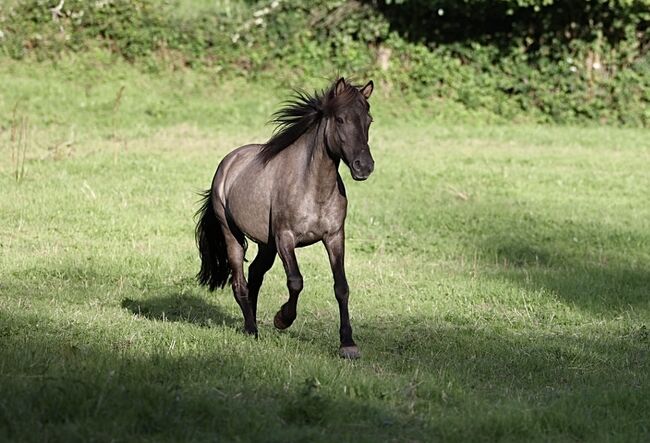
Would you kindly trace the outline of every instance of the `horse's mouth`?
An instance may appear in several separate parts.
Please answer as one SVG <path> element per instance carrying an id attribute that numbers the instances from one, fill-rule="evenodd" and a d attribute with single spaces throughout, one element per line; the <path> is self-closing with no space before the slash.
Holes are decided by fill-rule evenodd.
<path id="1" fill-rule="evenodd" d="M 368 179 L 370 175 L 370 173 L 364 175 L 360 174 L 357 174 L 353 171 L 351 171 L 351 175 L 354 180 L 357 181 L 364 181 Z"/>

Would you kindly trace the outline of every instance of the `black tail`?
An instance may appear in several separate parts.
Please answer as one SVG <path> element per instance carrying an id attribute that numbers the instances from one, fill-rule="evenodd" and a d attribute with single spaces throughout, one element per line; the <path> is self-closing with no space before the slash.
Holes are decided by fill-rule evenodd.
<path id="1" fill-rule="evenodd" d="M 197 245 L 200 253 L 201 263 L 201 268 L 197 276 L 198 283 L 207 287 L 212 291 L 217 288 L 223 288 L 227 281 L 231 271 L 228 261 L 225 240 L 222 229 L 214 211 L 211 195 L 212 191 L 209 190 L 202 193 L 202 203 L 201 207 L 196 214 L 199 218 L 195 232 Z"/>

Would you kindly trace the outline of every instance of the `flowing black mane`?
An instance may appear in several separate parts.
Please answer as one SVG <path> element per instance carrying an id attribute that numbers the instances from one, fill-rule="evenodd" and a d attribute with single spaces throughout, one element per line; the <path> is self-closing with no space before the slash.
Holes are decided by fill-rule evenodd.
<path id="1" fill-rule="evenodd" d="M 357 87 L 346 81 L 343 84 L 343 91 L 336 92 L 337 82 L 325 91 L 316 92 L 312 95 L 302 91 L 295 91 L 293 98 L 285 102 L 285 106 L 273 114 L 271 122 L 277 125 L 273 135 L 263 146 L 258 155 L 263 163 L 267 163 L 280 152 L 292 144 L 302 135 L 320 122 L 322 118 L 336 113 L 341 107 L 345 107 L 361 95 Z"/>

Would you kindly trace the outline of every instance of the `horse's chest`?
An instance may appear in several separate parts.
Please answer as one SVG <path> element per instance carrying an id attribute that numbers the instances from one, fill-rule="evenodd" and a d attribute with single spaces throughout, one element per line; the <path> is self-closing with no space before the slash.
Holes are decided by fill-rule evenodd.
<path id="1" fill-rule="evenodd" d="M 332 232 L 337 232 L 343 225 L 345 215 L 344 208 L 331 204 L 329 205 L 308 205 L 297 212 L 292 224 L 292 229 L 299 244 L 310 244 L 321 240 L 325 234 Z"/>

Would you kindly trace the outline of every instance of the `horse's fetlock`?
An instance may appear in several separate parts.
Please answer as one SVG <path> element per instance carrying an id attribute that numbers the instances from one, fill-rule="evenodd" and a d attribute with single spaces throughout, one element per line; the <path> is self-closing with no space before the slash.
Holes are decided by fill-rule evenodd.
<path id="1" fill-rule="evenodd" d="M 348 325 L 346 326 L 341 326 L 339 331 L 342 338 L 346 337 L 350 337 L 351 340 L 352 332 L 352 327 Z"/>
<path id="2" fill-rule="evenodd" d="M 281 307 L 280 312 L 283 318 L 284 319 L 293 322 L 297 316 L 297 313 L 296 308 L 288 304 L 286 304 Z"/>

